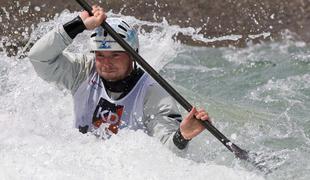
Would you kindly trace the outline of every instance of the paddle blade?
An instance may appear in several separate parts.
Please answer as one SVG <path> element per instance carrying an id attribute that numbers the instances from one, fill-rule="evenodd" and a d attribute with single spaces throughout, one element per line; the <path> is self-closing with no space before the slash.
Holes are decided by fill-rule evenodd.
<path id="1" fill-rule="evenodd" d="M 230 149 L 235 155 L 238 159 L 244 160 L 248 162 L 257 169 L 261 172 L 265 173 L 263 174 L 268 174 L 272 172 L 271 168 L 267 166 L 268 164 L 266 159 L 259 157 L 257 153 L 249 153 L 249 152 L 242 149 L 236 145 L 232 143 L 230 146 Z"/>
<path id="2" fill-rule="evenodd" d="M 242 149 L 236 145 L 232 143 L 230 147 L 231 147 L 231 151 L 235 154 L 236 157 L 242 160 L 247 160 L 249 159 L 249 155 L 248 152 Z"/>

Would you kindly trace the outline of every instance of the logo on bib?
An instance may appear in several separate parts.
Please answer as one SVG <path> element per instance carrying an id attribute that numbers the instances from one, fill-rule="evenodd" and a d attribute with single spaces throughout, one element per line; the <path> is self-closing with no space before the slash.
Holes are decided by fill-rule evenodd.
<path id="1" fill-rule="evenodd" d="M 123 112 L 124 107 L 121 105 L 117 105 L 110 102 L 105 99 L 101 98 L 97 106 L 93 115 L 93 125 L 98 128 L 100 127 L 102 123 L 106 123 L 109 124 L 108 129 L 114 133 L 116 134 L 118 132 L 118 128 L 121 123 L 121 119 Z"/>

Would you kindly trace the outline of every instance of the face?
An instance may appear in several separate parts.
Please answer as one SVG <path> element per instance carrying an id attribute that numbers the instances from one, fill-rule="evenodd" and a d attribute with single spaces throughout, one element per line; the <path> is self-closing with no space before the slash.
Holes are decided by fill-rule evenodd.
<path id="1" fill-rule="evenodd" d="M 128 76 L 131 72 L 133 68 L 132 61 L 130 57 L 126 52 L 122 51 L 97 51 L 95 52 L 96 60 L 96 69 L 99 75 L 106 80 L 111 81 L 115 81 L 120 80 Z"/>

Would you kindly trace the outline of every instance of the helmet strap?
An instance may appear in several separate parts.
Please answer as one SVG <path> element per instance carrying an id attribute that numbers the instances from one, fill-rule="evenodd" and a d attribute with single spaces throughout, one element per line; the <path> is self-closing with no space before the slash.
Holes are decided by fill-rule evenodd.
<path id="1" fill-rule="evenodd" d="M 136 60 L 133 60 L 134 67 L 134 71 L 137 70 L 138 66 L 137 68 L 137 64 Z"/>
<path id="2" fill-rule="evenodd" d="M 135 59 L 131 56 L 129 57 L 132 59 L 133 63 L 133 69 L 134 71 L 138 69 L 137 63 Z M 137 52 L 139 51 L 137 50 L 136 50 Z"/>
<path id="3" fill-rule="evenodd" d="M 132 57 L 134 65 L 134 70 L 137 70 L 138 66 L 137 68 L 137 64 L 136 60 Z M 136 52 L 139 53 L 139 50 L 137 49 L 136 48 Z"/>

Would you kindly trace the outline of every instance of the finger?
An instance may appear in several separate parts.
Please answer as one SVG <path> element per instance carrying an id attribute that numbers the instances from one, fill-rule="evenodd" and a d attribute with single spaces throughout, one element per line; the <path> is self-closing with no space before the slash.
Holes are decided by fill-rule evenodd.
<path id="1" fill-rule="evenodd" d="M 99 16 L 99 21 L 101 22 L 105 21 L 105 20 L 107 17 L 105 13 L 103 13 L 103 14 Z"/>
<path id="2" fill-rule="evenodd" d="M 195 116 L 196 119 L 202 119 L 200 118 L 204 115 L 200 113 L 196 113 Z"/>
<path id="3" fill-rule="evenodd" d="M 101 13 L 105 13 L 104 9 L 100 7 L 97 11 Z"/>
<path id="4" fill-rule="evenodd" d="M 205 112 L 206 112 L 206 110 L 201 108 L 197 110 L 198 113 Z"/>
<path id="5" fill-rule="evenodd" d="M 94 15 L 99 11 L 97 9 L 93 9 L 92 12 Z"/>
<path id="6" fill-rule="evenodd" d="M 104 10 L 100 7 L 97 7 L 93 9 L 94 12 L 98 11 L 102 11 Z"/>
<path id="7" fill-rule="evenodd" d="M 88 12 L 84 10 L 84 12 L 83 10 L 80 14 L 81 19 L 84 20 L 88 17 L 89 17 L 89 16 Z"/>
<path id="8" fill-rule="evenodd" d="M 186 119 L 188 120 L 193 118 L 197 111 L 195 107 L 193 107 L 190 112 L 189 112 L 185 118 Z"/>
<path id="9" fill-rule="evenodd" d="M 97 5 L 94 5 L 93 4 L 92 9 L 96 9 L 100 6 Z"/>
<path id="10" fill-rule="evenodd" d="M 208 120 L 209 118 L 210 117 L 206 114 L 204 115 L 200 118 L 200 119 L 204 121 Z"/>
<path id="11" fill-rule="evenodd" d="M 93 15 L 96 11 L 98 11 L 100 7 L 96 5 L 92 6 L 92 11 Z"/>
<path id="12" fill-rule="evenodd" d="M 100 12 L 98 11 L 96 11 L 93 13 L 95 17 L 96 17 L 100 16 Z"/>
<path id="13" fill-rule="evenodd" d="M 204 111 L 201 112 L 197 113 L 196 114 L 195 116 L 197 119 L 206 120 L 208 119 L 208 113 Z"/>
<path id="14" fill-rule="evenodd" d="M 103 9 L 99 10 L 94 11 L 93 15 L 94 14 L 96 16 L 100 16 L 104 14 L 104 13 Z"/>
<path id="15" fill-rule="evenodd" d="M 208 114 L 203 115 L 200 119 L 200 120 L 204 121 L 208 121 L 212 124 L 213 123 L 211 119 Z"/>

